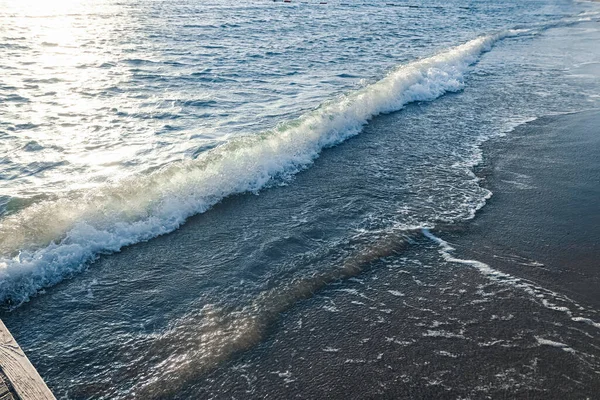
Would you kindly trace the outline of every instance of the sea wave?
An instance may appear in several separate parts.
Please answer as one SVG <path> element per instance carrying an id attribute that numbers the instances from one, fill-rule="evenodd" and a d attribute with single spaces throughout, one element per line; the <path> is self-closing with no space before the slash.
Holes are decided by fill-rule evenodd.
<path id="1" fill-rule="evenodd" d="M 520 30 L 479 37 L 461 45 L 450 48 L 433 56 L 399 66 L 382 79 L 368 86 L 325 103 L 315 110 L 266 132 L 234 139 L 200 155 L 197 159 L 175 163 L 146 176 L 140 176 L 85 193 L 72 193 L 62 198 L 33 205 L 5 218 L 0 224 L 0 301 L 16 306 L 26 301 L 39 290 L 52 285 L 80 271 L 100 255 L 119 251 L 122 247 L 150 239 L 177 229 L 190 216 L 204 212 L 227 196 L 244 192 L 255 192 L 276 180 L 285 179 L 310 166 L 324 148 L 334 146 L 359 133 L 364 125 L 374 116 L 399 110 L 408 103 L 434 100 L 445 93 L 460 91 L 464 86 L 464 78 L 470 66 L 497 41 L 527 31 Z"/>

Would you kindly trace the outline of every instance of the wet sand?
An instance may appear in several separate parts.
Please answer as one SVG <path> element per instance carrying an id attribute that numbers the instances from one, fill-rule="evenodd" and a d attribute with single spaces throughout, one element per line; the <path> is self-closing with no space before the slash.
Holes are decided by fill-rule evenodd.
<path id="1" fill-rule="evenodd" d="M 593 398 L 600 392 L 600 293 L 597 288 L 600 277 L 600 214 L 597 201 L 600 197 L 600 112 L 583 113 L 542 118 L 516 128 L 509 136 L 485 144 L 485 161 L 477 172 L 495 195 L 473 220 L 458 226 L 444 227 L 432 232 L 457 249 L 452 254 L 453 259 L 478 261 L 457 262 L 449 259 L 443 248 L 424 236 L 416 238 L 407 249 L 374 262 L 359 276 L 331 284 L 284 314 L 263 343 L 226 363 L 180 393 L 180 397 L 243 398 L 538 398 L 542 399 Z"/>
<path id="2" fill-rule="evenodd" d="M 504 139 L 488 143 L 485 147 L 486 160 L 477 173 L 483 178 L 483 184 L 495 194 L 468 227 L 467 233 L 453 238 L 461 251 L 484 262 L 498 264 L 502 269 L 553 287 L 600 309 L 600 113 L 593 111 L 580 113 L 542 118 L 524 125 Z"/>

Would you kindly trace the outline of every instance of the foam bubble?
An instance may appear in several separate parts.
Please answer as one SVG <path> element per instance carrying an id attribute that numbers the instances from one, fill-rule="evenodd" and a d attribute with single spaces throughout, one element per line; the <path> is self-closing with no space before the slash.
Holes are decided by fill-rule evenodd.
<path id="1" fill-rule="evenodd" d="M 539 345 L 543 345 L 548 346 L 559 348 L 567 352 L 571 353 L 575 353 L 575 350 L 567 345 L 563 343 L 554 341 L 536 336 L 535 337 L 535 338 Z"/>

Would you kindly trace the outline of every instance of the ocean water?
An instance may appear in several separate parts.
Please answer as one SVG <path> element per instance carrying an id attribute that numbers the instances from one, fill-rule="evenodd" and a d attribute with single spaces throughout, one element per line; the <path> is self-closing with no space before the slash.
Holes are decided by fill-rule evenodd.
<path id="1" fill-rule="evenodd" d="M 600 95 L 599 68 L 600 10 L 597 4 L 562 0 L 500 1 L 315 2 L 135 1 L 69 1 L 51 2 L 0 0 L 0 100 L 0 300 L 4 306 L 3 319 L 60 398 L 192 398 L 208 386 L 207 375 L 266 340 L 281 314 L 326 287 L 359 278 L 364 270 L 421 243 L 445 262 L 463 262 L 450 255 L 448 244 L 429 230 L 470 220 L 491 195 L 472 171 L 482 158 L 480 145 L 488 139 L 507 134 L 517 125 L 542 116 L 599 108 Z M 547 296 L 548 308 L 561 302 L 541 289 L 471 262 L 485 277 L 507 281 L 529 296 Z M 584 311 L 571 317 L 597 327 L 599 319 Z"/>

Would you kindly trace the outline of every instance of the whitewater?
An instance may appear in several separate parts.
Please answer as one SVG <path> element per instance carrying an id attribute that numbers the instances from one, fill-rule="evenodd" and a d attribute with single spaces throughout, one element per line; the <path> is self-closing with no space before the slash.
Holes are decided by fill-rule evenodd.
<path id="1" fill-rule="evenodd" d="M 0 301 L 21 304 L 42 288 L 56 283 L 82 269 L 98 255 L 118 251 L 123 247 L 174 231 L 190 216 L 205 211 L 225 197 L 238 193 L 258 191 L 266 185 L 284 181 L 311 164 L 323 149 L 338 144 L 359 133 L 363 126 L 374 116 L 399 110 L 408 103 L 433 100 L 447 92 L 455 92 L 463 88 L 468 67 L 497 41 L 515 33 L 510 32 L 480 37 L 431 57 L 400 66 L 378 82 L 323 104 L 314 111 L 260 134 L 234 139 L 187 162 L 175 163 L 145 177 L 133 178 L 86 193 L 76 192 L 58 200 L 36 204 L 3 219 L 0 225 L 0 250 L 4 256 L 0 260 Z"/>

